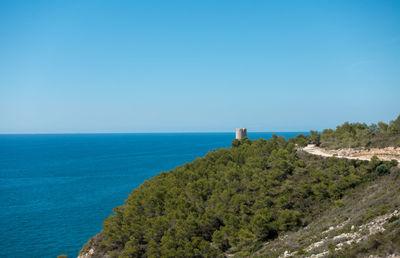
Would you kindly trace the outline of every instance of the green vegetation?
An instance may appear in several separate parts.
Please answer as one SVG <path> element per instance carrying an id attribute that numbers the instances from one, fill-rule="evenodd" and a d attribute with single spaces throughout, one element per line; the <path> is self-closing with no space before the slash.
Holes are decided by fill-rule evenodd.
<path id="1" fill-rule="evenodd" d="M 309 224 L 305 227 L 298 230 L 285 233 L 284 237 L 266 242 L 261 249 L 256 252 L 252 257 L 277 257 L 281 255 L 285 252 L 295 253 L 294 257 L 298 257 L 315 255 L 330 252 L 322 257 L 367 257 L 371 256 L 378 257 L 387 257 L 392 254 L 400 254 L 400 216 L 394 216 L 387 220 L 382 225 L 385 231 L 380 231 L 372 234 L 370 230 L 375 227 L 371 223 L 380 216 L 390 214 L 399 209 L 400 205 L 400 168 L 392 167 L 388 174 L 378 177 L 374 180 L 364 182 L 355 187 L 345 190 L 340 205 L 327 205 L 326 209 Z M 338 236 L 342 234 L 354 234 L 356 231 L 360 234 L 342 238 Z M 357 240 L 348 245 L 350 239 Z M 318 246 L 311 247 L 318 242 Z M 341 249 L 339 243 L 343 244 Z"/>
<path id="2" fill-rule="evenodd" d="M 335 130 L 331 129 L 326 129 L 321 133 L 319 134 L 315 131 L 311 131 L 309 136 L 297 136 L 295 140 L 299 145 L 304 146 L 308 144 L 315 144 L 318 146 L 334 149 L 343 148 L 365 147 L 370 148 L 374 147 L 379 148 L 392 146 L 395 147 L 400 147 L 400 114 L 396 120 L 391 121 L 387 124 L 383 122 L 378 122 L 378 124 L 374 124 L 368 125 L 364 123 L 349 123 L 347 122 L 342 125 L 338 126 Z"/>
<path id="3" fill-rule="evenodd" d="M 238 253 L 243 256 L 253 253 L 261 248 L 261 243 L 275 238 L 284 232 L 300 228 L 312 222 L 328 206 L 343 207 L 342 199 L 345 192 L 359 185 L 390 173 L 397 164 L 393 162 L 384 162 L 374 159 L 370 162 L 332 158 L 325 159 L 297 151 L 295 144 L 321 140 L 321 144 L 326 143 L 328 133 L 323 132 L 320 136 L 316 133 L 306 136 L 300 136 L 287 142 L 283 137 L 273 136 L 271 140 L 233 140 L 231 149 L 219 149 L 169 172 L 164 172 L 144 183 L 130 194 L 124 205 L 114 209 L 114 214 L 105 220 L 103 224 L 104 230 L 84 246 L 83 251 L 95 247 L 95 255 L 108 254 L 113 257 L 216 257 L 226 253 Z M 397 123 L 392 121 L 388 127 L 396 129 Z M 339 127 L 336 131 L 340 131 L 348 125 Z M 349 124 L 351 128 L 358 127 Z"/>

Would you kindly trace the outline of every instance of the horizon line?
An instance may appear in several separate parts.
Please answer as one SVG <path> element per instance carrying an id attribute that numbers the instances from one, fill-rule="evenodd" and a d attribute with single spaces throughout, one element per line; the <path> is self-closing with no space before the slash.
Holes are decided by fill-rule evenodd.
<path id="1" fill-rule="evenodd" d="M 68 135 L 77 134 L 183 134 L 188 133 L 186 134 L 195 133 L 201 134 L 214 133 L 230 133 L 235 134 L 235 132 L 233 131 L 170 131 L 172 132 L 164 131 L 166 132 L 160 131 L 162 132 L 61 132 L 57 133 L 53 132 L 35 133 L 0 133 L 0 135 L 65 135 L 70 134 Z M 251 131 L 246 133 L 307 133 L 310 131 Z"/>

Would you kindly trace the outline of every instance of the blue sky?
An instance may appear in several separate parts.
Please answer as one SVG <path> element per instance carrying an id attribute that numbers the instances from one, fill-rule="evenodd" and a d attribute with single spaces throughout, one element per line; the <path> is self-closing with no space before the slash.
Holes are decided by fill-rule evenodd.
<path id="1" fill-rule="evenodd" d="M 0 133 L 155 132 L 188 132 L 233 131 L 235 127 L 246 127 L 251 131 L 307 131 L 311 129 L 331 128 L 345 121 L 375 122 L 395 119 L 400 113 L 400 1 L 394 1 L 185 1 L 13 1 L 0 1 Z"/>

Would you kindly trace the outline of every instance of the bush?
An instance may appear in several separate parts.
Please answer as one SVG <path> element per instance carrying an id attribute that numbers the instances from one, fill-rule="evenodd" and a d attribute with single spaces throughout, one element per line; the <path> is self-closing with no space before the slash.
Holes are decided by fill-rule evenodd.
<path id="1" fill-rule="evenodd" d="M 387 165 L 386 164 L 383 164 L 379 165 L 376 169 L 376 173 L 381 176 L 382 175 L 387 174 L 389 171 L 389 169 Z"/>

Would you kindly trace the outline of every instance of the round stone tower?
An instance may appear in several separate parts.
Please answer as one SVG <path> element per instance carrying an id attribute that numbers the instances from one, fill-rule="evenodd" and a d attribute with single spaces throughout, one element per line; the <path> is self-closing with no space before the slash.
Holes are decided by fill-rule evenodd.
<path id="1" fill-rule="evenodd" d="M 245 128 L 236 128 L 236 139 L 240 140 L 247 137 L 247 129 Z"/>

